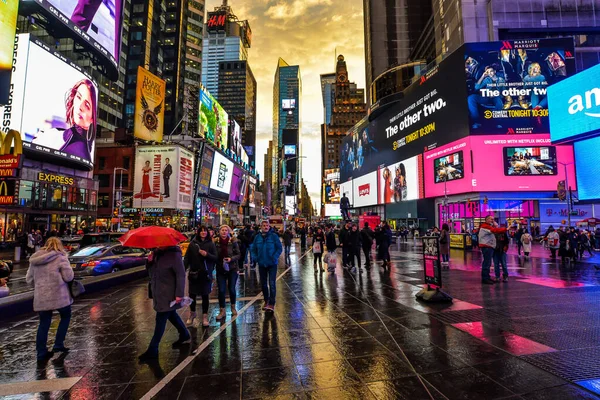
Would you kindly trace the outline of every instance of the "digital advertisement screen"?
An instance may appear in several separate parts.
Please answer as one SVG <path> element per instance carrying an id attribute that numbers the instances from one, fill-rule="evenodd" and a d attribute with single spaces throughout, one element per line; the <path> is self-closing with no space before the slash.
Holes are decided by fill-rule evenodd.
<path id="1" fill-rule="evenodd" d="M 296 100 L 294 99 L 283 99 L 282 102 L 282 109 L 284 110 L 288 110 L 295 109 L 296 107 Z"/>
<path id="2" fill-rule="evenodd" d="M 469 117 L 472 134 L 515 134 L 550 133 L 547 91 L 548 87 L 575 73 L 574 43 L 572 37 L 559 39 L 535 39 L 493 42 L 468 43 L 464 45 L 465 72 L 467 82 Z"/>
<path id="3" fill-rule="evenodd" d="M 339 204 L 325 204 L 325 216 L 328 217 L 338 217 L 342 215 L 341 213 L 340 206 Z"/>
<path id="4" fill-rule="evenodd" d="M 575 142 L 574 146 L 577 177 L 579 200 L 595 200 L 600 199 L 600 186 L 599 182 L 600 172 L 600 162 L 598 162 L 598 156 L 600 153 L 600 137 Z M 568 185 L 572 185 L 571 180 Z"/>
<path id="5" fill-rule="evenodd" d="M 249 168 L 249 157 L 243 145 L 241 148 L 241 159 L 242 163 L 246 165 L 246 168 Z"/>
<path id="6" fill-rule="evenodd" d="M 52 158 L 70 166 L 85 169 L 92 169 L 95 151 L 97 116 L 98 90 L 92 79 L 78 66 L 28 34 L 19 34 L 15 46 L 15 59 L 11 81 L 14 86 L 12 93 L 12 106 L 0 107 L 3 118 L 3 130 L 13 129 L 21 133 L 24 149 L 33 159 L 37 156 L 45 160 Z"/>
<path id="7" fill-rule="evenodd" d="M 236 203 L 241 203 L 245 195 L 246 183 L 247 178 L 242 169 L 236 165 L 234 165 L 233 170 L 233 174 L 231 182 L 231 186 L 229 194 L 229 200 Z"/>
<path id="8" fill-rule="evenodd" d="M 379 172 L 379 204 L 384 204 L 399 203 L 403 201 L 414 200 L 421 198 L 420 194 L 420 190 L 422 180 L 419 172 L 420 168 L 419 160 L 420 156 L 416 156 L 409 159 L 387 166 L 380 167 Z"/>
<path id="9" fill-rule="evenodd" d="M 548 87 L 548 98 L 550 113 L 550 133 L 553 144 L 571 141 L 577 138 L 583 138 L 600 131 L 600 92 L 598 84 L 600 80 L 600 65 L 596 65 Z"/>
<path id="10" fill-rule="evenodd" d="M 159 142 L 163 141 L 165 98 L 166 82 L 142 67 L 138 65 L 137 77 L 134 128 L 134 137 L 147 141 L 155 141 Z"/>
<path id="11" fill-rule="evenodd" d="M 205 88 L 201 88 L 200 93 L 199 135 L 204 138 L 210 143 L 216 145 L 219 150 L 222 147 L 226 149 L 228 140 L 228 114 L 214 98 Z"/>
<path id="12" fill-rule="evenodd" d="M 241 127 L 236 121 L 232 119 L 229 124 L 231 132 L 229 139 L 229 143 L 230 151 L 237 156 L 241 158 L 242 153 L 241 132 Z"/>
<path id="13" fill-rule="evenodd" d="M 505 160 L 504 167 L 505 175 L 510 176 L 533 175 L 556 175 L 557 171 L 556 148 L 552 146 L 546 147 L 504 147 Z"/>
<path id="14" fill-rule="evenodd" d="M 257 181 L 255 177 L 251 176 L 249 176 L 248 181 L 248 203 L 249 207 L 253 207 L 254 208 L 256 206 L 255 201 L 255 194 Z"/>
<path id="15" fill-rule="evenodd" d="M 5 0 L 0 2 L 0 105 L 7 104 L 9 97 L 13 55 L 13 50 L 15 42 L 16 26 L 19 4 L 19 0 Z"/>
<path id="16" fill-rule="evenodd" d="M 198 193 L 204 195 L 208 195 L 210 192 L 210 184 L 212 168 L 215 151 L 211 148 L 205 144 L 201 161 L 201 167 L 199 172 L 198 181 Z"/>
<path id="17" fill-rule="evenodd" d="M 295 215 L 296 213 L 296 200 L 295 196 L 285 196 L 285 205 L 288 215 Z"/>
<path id="18" fill-rule="evenodd" d="M 32 14 L 40 7 L 47 16 L 68 27 L 73 33 L 73 37 L 103 58 L 108 59 L 114 70 L 114 75 L 118 74 L 117 70 L 121 40 L 121 32 L 122 0 L 101 0 L 86 1 L 64 0 L 26 0 L 22 2 L 22 13 Z"/>
<path id="19" fill-rule="evenodd" d="M 296 145 L 284 145 L 284 155 L 287 156 L 295 156 L 296 154 Z"/>
<path id="20" fill-rule="evenodd" d="M 233 162 L 219 152 L 215 152 L 214 155 L 213 165 L 210 184 L 210 195 L 216 198 L 225 200 L 229 199 L 229 193 L 231 186 L 234 166 Z"/>
<path id="21" fill-rule="evenodd" d="M 340 199 L 345 195 L 349 199 L 349 203 L 352 207 L 354 203 L 354 195 L 353 184 L 352 180 L 348 181 L 347 181 L 340 184 Z"/>
<path id="22" fill-rule="evenodd" d="M 377 186 L 378 176 L 377 171 L 368 174 L 354 179 L 353 184 L 354 193 L 353 198 L 353 207 L 363 207 L 377 204 L 378 200 L 378 190 Z"/>
<path id="23" fill-rule="evenodd" d="M 324 184 L 324 189 L 325 203 L 339 203 L 341 195 L 340 191 L 339 174 L 339 169 L 325 169 L 324 173 L 325 177 Z"/>
<path id="24" fill-rule="evenodd" d="M 442 157 L 438 158 L 434 160 L 435 178 L 435 183 L 446 182 L 464 178 L 464 156 L 462 151 L 461 151 Z"/>

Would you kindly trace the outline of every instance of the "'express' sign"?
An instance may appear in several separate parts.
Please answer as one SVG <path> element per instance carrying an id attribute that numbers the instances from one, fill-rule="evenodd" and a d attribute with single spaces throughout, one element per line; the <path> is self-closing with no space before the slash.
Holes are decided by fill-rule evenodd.
<path id="1" fill-rule="evenodd" d="M 42 172 L 41 172 L 39 173 L 38 174 L 38 180 L 52 183 L 56 183 L 64 185 L 74 185 L 75 181 L 74 182 L 74 178 L 60 175 L 50 174 Z"/>

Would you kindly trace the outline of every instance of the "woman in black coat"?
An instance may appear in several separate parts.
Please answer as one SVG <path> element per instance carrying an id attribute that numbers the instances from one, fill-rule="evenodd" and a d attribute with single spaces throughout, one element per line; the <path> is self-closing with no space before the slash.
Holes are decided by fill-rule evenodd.
<path id="1" fill-rule="evenodd" d="M 189 270 L 188 276 L 189 288 L 189 297 L 193 300 L 190 306 L 191 312 L 186 324 L 197 326 L 196 302 L 196 298 L 199 294 L 202 299 L 202 323 L 205 328 L 209 326 L 208 316 L 209 300 L 209 296 L 212 290 L 213 273 L 217 257 L 217 249 L 211 237 L 207 227 L 201 226 L 198 230 L 196 235 L 191 241 L 185 256 L 184 261 L 185 268 Z"/>

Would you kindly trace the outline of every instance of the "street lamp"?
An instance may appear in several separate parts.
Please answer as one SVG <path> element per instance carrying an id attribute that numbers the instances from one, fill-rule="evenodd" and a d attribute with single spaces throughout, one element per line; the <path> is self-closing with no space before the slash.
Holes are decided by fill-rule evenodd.
<path id="1" fill-rule="evenodd" d="M 567 228 L 571 227 L 571 219 L 572 205 L 573 207 L 572 200 L 572 192 L 568 182 L 568 171 L 567 167 L 571 165 L 574 165 L 574 162 L 564 163 L 566 162 L 560 162 L 559 160 L 558 164 L 562 165 L 564 167 L 565 177 L 565 187 L 568 193 L 566 198 L 567 202 L 568 220 L 568 226 Z"/>
<path id="2" fill-rule="evenodd" d="M 120 231 L 120 223 L 122 204 L 122 179 L 123 171 L 128 172 L 128 170 L 124 168 L 118 167 L 113 168 L 113 180 L 112 185 L 113 201 L 113 209 L 118 208 L 118 212 L 117 219 L 118 217 L 118 223 L 117 230 Z M 116 172 L 118 169 L 120 172 L 120 176 L 119 195 L 117 199 L 115 188 L 116 178 Z M 113 230 L 112 228 L 113 224 L 111 222 L 111 231 Z M 117 200 L 118 201 L 118 207 L 116 205 Z"/>

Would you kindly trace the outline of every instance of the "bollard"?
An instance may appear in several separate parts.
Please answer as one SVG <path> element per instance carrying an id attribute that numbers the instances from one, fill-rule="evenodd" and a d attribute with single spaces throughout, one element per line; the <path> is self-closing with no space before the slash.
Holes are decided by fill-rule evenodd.
<path id="1" fill-rule="evenodd" d="M 21 248 L 22 247 L 18 246 L 16 248 L 15 246 L 14 257 L 14 262 L 18 262 L 20 261 L 21 253 Z"/>

